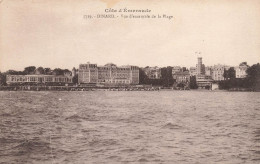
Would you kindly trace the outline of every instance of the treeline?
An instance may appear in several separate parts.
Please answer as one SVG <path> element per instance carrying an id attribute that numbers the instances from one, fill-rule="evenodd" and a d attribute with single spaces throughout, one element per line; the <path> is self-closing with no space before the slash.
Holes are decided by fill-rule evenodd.
<path id="1" fill-rule="evenodd" d="M 257 63 L 248 68 L 246 72 L 247 73 L 247 77 L 245 78 L 236 78 L 235 75 L 235 71 L 234 67 L 232 67 L 228 70 L 224 72 L 224 76 L 225 80 L 221 81 L 219 84 L 219 88 L 222 89 L 228 89 L 226 90 L 233 88 L 246 88 L 252 90 L 260 90 L 260 64 L 258 63 Z"/>
<path id="2" fill-rule="evenodd" d="M 172 86 L 175 81 L 172 76 L 172 67 L 165 67 L 161 68 L 161 75 L 162 75 L 161 79 L 149 79 L 148 76 L 147 76 L 142 68 L 139 68 L 139 84 L 152 85 L 158 85 L 166 87 Z"/>
<path id="3" fill-rule="evenodd" d="M 64 73 L 72 72 L 70 70 L 66 69 L 55 68 L 54 70 L 50 69 L 51 68 L 46 68 L 40 67 L 36 68 L 35 66 L 28 66 L 30 67 L 25 67 L 23 71 L 9 70 L 3 73 L 3 74 L 18 75 L 24 75 L 37 74 L 54 75 L 64 75 Z"/>

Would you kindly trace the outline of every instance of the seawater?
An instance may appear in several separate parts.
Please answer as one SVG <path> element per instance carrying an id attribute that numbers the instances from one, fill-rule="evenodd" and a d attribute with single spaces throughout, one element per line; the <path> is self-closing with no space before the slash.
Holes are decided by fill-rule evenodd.
<path id="1" fill-rule="evenodd" d="M 150 163 L 182 163 L 186 164 L 207 163 L 260 163 L 260 93 L 250 92 L 221 92 L 199 91 L 130 91 L 88 91 L 86 92 L 0 92 L 0 163 L 139 163 L 143 162 Z"/>

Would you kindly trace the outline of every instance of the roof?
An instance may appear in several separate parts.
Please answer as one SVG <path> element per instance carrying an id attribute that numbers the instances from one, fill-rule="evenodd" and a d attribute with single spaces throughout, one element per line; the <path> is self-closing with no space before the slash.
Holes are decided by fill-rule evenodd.
<path id="1" fill-rule="evenodd" d="M 189 75 L 191 74 L 187 71 L 183 71 L 185 72 L 175 72 L 174 75 Z"/>

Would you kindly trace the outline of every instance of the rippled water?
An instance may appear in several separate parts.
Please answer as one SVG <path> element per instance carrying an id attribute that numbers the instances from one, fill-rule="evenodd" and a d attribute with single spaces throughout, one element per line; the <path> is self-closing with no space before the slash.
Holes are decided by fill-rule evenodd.
<path id="1" fill-rule="evenodd" d="M 171 91 L 149 92 L 136 91 L 128 92 L 123 91 L 119 92 L 90 91 L 88 92 L 0 92 L 0 163 L 125 163 L 137 163 L 141 162 L 154 163 L 254 163 L 260 163 L 260 93 L 246 92 L 224 92 L 190 91 Z"/>

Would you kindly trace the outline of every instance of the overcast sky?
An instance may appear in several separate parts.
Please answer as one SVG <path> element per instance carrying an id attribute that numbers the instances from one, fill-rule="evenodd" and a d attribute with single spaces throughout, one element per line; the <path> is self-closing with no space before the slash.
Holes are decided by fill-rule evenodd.
<path id="1" fill-rule="evenodd" d="M 23 70 L 24 67 L 33 65 L 37 67 L 40 66 L 53 68 L 77 68 L 79 64 L 89 62 L 101 65 L 111 62 L 118 65 L 157 66 L 173 66 L 177 65 L 189 67 L 196 65 L 198 56 L 194 52 L 201 52 L 200 56 L 203 57 L 203 63 L 208 66 L 220 63 L 228 65 L 235 66 L 246 60 L 250 65 L 260 62 L 260 0 L 225 0 L 181 0 L 177 1 L 173 0 L 116 0 L 117 3 L 106 3 L 107 0 L 36 0 L 15 0 L 9 1 L 5 0 L 0 3 L 0 71 L 5 71 L 10 69 Z M 89 14 L 105 14 L 104 10 L 110 7 L 117 10 L 121 8 L 136 9 L 151 9 L 150 15 L 166 14 L 175 17 L 171 20 L 165 19 L 84 19 L 83 16 Z"/>

